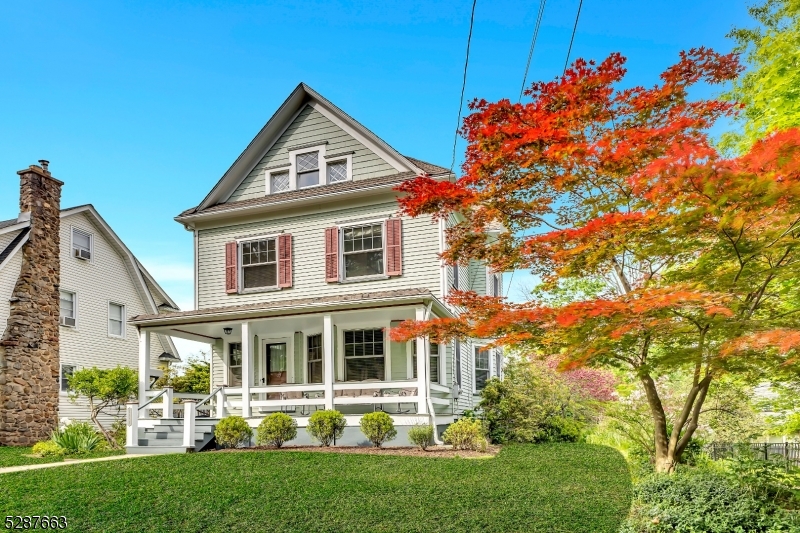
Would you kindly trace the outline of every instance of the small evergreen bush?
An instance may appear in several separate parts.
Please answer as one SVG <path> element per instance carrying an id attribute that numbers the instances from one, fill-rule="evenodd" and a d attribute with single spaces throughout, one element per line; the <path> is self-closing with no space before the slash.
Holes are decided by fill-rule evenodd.
<path id="1" fill-rule="evenodd" d="M 279 448 L 285 443 L 296 438 L 297 434 L 297 422 L 291 417 L 284 413 L 277 412 L 265 417 L 259 425 L 257 429 L 257 434 L 256 443 L 259 445 L 270 445 Z"/>
<path id="2" fill-rule="evenodd" d="M 683 531 L 701 533 L 770 533 L 784 531 L 791 531 L 786 513 L 772 501 L 755 497 L 747 486 L 719 471 L 691 468 L 671 474 L 654 474 L 647 477 L 634 486 L 634 500 L 629 517 L 620 533 L 670 533 Z"/>
<path id="3" fill-rule="evenodd" d="M 372 442 L 375 447 L 380 447 L 386 442 L 392 440 L 396 437 L 397 433 L 391 416 L 381 411 L 369 413 L 362 416 L 360 423 L 362 433 Z"/>
<path id="4" fill-rule="evenodd" d="M 485 451 L 487 447 L 487 443 L 482 422 L 477 419 L 463 418 L 449 426 L 443 435 L 443 441 L 448 444 L 452 445 L 453 449 L 462 450 Z"/>
<path id="5" fill-rule="evenodd" d="M 245 419 L 239 416 L 228 416 L 219 421 L 215 429 L 215 437 L 218 445 L 227 448 L 243 447 L 248 444 L 253 432 Z"/>
<path id="6" fill-rule="evenodd" d="M 42 441 L 37 443 L 33 446 L 32 453 L 40 457 L 57 457 L 65 455 L 65 450 L 62 448 L 52 440 L 48 440 L 46 441 Z"/>
<path id="7" fill-rule="evenodd" d="M 408 432 L 409 441 L 423 450 L 425 450 L 433 444 L 433 439 L 434 429 L 432 425 L 428 424 L 418 424 L 411 427 Z"/>
<path id="8" fill-rule="evenodd" d="M 342 413 L 336 410 L 318 410 L 313 413 L 309 419 L 307 430 L 311 437 L 320 442 L 322 446 L 329 446 L 342 436 L 346 425 L 346 421 Z"/>
<path id="9" fill-rule="evenodd" d="M 52 433 L 51 440 L 58 446 L 64 450 L 65 454 L 79 454 L 96 451 L 105 438 L 97 432 L 88 422 L 73 422 L 58 428 Z"/>

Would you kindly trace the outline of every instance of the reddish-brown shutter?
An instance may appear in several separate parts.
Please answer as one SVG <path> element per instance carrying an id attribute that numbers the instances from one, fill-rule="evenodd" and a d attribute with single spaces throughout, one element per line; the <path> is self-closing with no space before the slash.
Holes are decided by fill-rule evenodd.
<path id="1" fill-rule="evenodd" d="M 339 282 L 338 265 L 338 255 L 339 233 L 338 227 L 333 227 L 325 229 L 325 274 L 327 282 Z"/>
<path id="2" fill-rule="evenodd" d="M 226 280 L 226 293 L 230 294 L 238 292 L 237 275 L 237 242 L 230 242 L 226 244 L 226 262 L 225 266 Z"/>
<path id="3" fill-rule="evenodd" d="M 387 275 L 392 276 L 398 276 L 402 275 L 402 220 L 399 218 L 389 218 L 386 223 L 386 241 L 387 263 Z"/>
<path id="4" fill-rule="evenodd" d="M 292 238 L 291 234 L 281 234 L 278 239 L 278 254 L 279 258 L 278 271 L 278 285 L 283 288 L 292 286 Z"/>

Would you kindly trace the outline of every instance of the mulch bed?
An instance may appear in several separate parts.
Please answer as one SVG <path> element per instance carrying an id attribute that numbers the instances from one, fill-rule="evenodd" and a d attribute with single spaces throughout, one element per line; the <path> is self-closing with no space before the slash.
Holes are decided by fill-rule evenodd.
<path id="1" fill-rule="evenodd" d="M 216 453 L 230 453 L 264 451 L 281 451 L 290 452 L 294 451 L 357 454 L 382 455 L 394 455 L 418 457 L 449 458 L 490 458 L 496 455 L 500 450 L 500 446 L 489 446 L 486 452 L 463 450 L 454 450 L 449 446 L 433 446 L 424 451 L 414 447 L 384 447 L 380 448 L 353 446 L 333 446 L 329 447 L 315 446 L 286 446 L 277 449 L 272 447 L 262 446 L 255 447 L 215 450 Z"/>

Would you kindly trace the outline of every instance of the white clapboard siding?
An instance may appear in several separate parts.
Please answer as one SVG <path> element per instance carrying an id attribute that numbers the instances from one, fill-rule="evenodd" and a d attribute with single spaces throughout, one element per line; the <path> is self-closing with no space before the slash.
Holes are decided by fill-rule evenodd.
<path id="1" fill-rule="evenodd" d="M 14 239 L 19 233 L 19 229 L 14 231 L 10 231 L 6 233 L 0 234 L 0 252 L 2 252 Z"/>
<path id="2" fill-rule="evenodd" d="M 108 369 L 121 365 L 136 369 L 138 365 L 138 337 L 135 326 L 125 323 L 125 338 L 110 337 L 108 333 L 108 307 L 110 301 L 125 305 L 126 320 L 139 314 L 151 313 L 152 309 L 143 302 L 129 271 L 121 256 L 85 214 L 79 213 L 61 219 L 61 289 L 77 293 L 77 328 L 60 327 L 60 360 L 62 364 L 86 368 L 95 367 Z M 93 252 L 91 261 L 80 260 L 71 255 L 71 233 L 73 226 L 93 235 Z M 85 419 L 88 415 L 86 410 L 71 403 L 66 393 L 62 393 L 60 404 L 60 416 Z M 151 367 L 156 368 L 158 364 L 158 356 L 166 349 L 158 335 L 152 335 L 151 340 Z"/>
<path id="3" fill-rule="evenodd" d="M 0 270 L 0 338 L 7 327 L 7 322 L 10 312 L 10 304 L 9 300 L 12 295 L 14 287 L 21 271 L 22 259 L 22 254 L 18 251 L 6 261 L 5 265 Z M 4 247 L 0 245 L 0 250 Z"/>
<path id="4" fill-rule="evenodd" d="M 198 279 L 199 308 L 236 305 L 260 302 L 341 295 L 356 293 L 417 288 L 426 288 L 438 296 L 440 285 L 438 255 L 438 226 L 427 217 L 403 218 L 403 274 L 397 277 L 354 283 L 325 283 L 324 228 L 334 226 L 337 221 L 361 220 L 385 217 L 397 212 L 397 203 L 392 200 L 373 205 L 350 207 L 267 220 L 263 220 L 209 229 L 199 230 Z M 276 234 L 282 231 L 293 235 L 293 288 L 245 294 L 227 294 L 225 290 L 225 244 L 239 237 Z"/>
<path id="5" fill-rule="evenodd" d="M 381 158 L 319 112 L 310 106 L 306 106 L 273 146 L 242 182 L 228 200 L 230 202 L 260 197 L 266 195 L 265 174 L 264 168 L 289 162 L 288 148 L 308 143 L 327 141 L 326 153 L 330 155 L 346 152 L 355 152 L 352 157 L 353 165 L 352 176 L 356 180 L 385 176 L 397 173 L 395 169 Z"/>

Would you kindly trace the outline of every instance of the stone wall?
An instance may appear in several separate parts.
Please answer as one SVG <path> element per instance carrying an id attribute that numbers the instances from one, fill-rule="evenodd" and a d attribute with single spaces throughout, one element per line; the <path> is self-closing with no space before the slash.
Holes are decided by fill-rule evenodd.
<path id="1" fill-rule="evenodd" d="M 46 169 L 33 165 L 27 169 L 20 171 L 20 212 L 30 214 L 30 228 L 29 239 L 22 249 L 22 268 L 11 298 L 10 313 L 5 331 L 0 342 L 0 445 L 27 446 L 48 438 L 58 423 L 59 377 L 59 303 L 60 263 L 59 244 L 61 182 L 53 178 Z"/>

